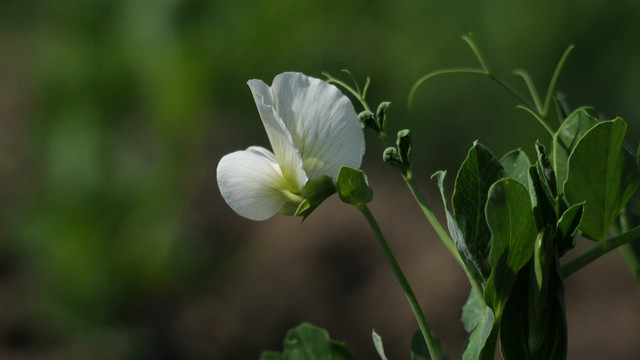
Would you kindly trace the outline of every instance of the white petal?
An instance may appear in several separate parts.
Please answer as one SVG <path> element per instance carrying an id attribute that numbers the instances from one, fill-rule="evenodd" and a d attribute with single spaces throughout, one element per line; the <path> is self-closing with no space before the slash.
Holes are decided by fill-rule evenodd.
<path id="1" fill-rule="evenodd" d="M 271 90 L 265 83 L 260 80 L 250 80 L 248 83 L 254 97 L 258 110 L 272 147 L 274 151 L 275 157 L 283 173 L 285 181 L 285 186 L 292 192 L 299 193 L 308 179 L 303 167 L 303 161 L 301 156 L 293 141 L 290 133 L 279 115 L 275 109 Z"/>
<path id="2" fill-rule="evenodd" d="M 340 167 L 344 165 L 359 169 L 365 149 L 364 135 L 356 113 L 349 99 L 334 86 L 324 81 L 298 73 L 289 72 L 278 75 L 274 80 L 271 91 L 276 111 L 291 134 L 293 142 L 299 151 L 303 161 L 305 171 L 308 177 L 313 179 L 323 175 L 330 175 L 336 177 Z"/>
<path id="3" fill-rule="evenodd" d="M 266 149 L 259 147 L 251 147 L 244 151 L 238 151 L 225 155 L 220 161 L 217 168 L 217 179 L 219 188 L 224 199 L 233 210 L 240 215 L 252 220 L 264 220 L 270 218 L 279 211 L 288 200 L 283 192 L 282 174 L 273 154 Z"/>

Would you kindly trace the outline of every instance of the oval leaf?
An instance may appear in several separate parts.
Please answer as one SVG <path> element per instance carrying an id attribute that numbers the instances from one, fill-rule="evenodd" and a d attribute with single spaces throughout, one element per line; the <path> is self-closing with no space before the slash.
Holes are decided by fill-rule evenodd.
<path id="1" fill-rule="evenodd" d="M 626 130 L 626 124 L 620 117 L 615 120 L 600 122 L 585 134 L 578 142 L 569 158 L 567 178 L 564 187 L 565 196 L 570 205 L 585 202 L 583 215 L 580 229 L 586 237 L 603 242 L 611 225 L 635 191 L 638 185 L 638 169 L 634 158 L 627 150 L 622 148 L 622 143 Z"/>

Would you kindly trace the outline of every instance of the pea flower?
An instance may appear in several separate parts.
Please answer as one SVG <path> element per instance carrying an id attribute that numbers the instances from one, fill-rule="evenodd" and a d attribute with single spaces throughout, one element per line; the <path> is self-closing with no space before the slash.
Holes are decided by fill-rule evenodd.
<path id="1" fill-rule="evenodd" d="M 217 168 L 218 186 L 225 201 L 237 214 L 252 220 L 266 220 L 278 212 L 292 216 L 305 198 L 302 194 L 307 182 L 328 175 L 335 181 L 339 169 L 343 166 L 359 168 L 365 150 L 363 133 L 356 113 L 349 99 L 334 86 L 324 81 L 300 73 L 286 72 L 276 76 L 271 87 L 260 80 L 252 80 L 248 82 L 273 151 L 257 146 L 225 155 L 220 161 Z"/>

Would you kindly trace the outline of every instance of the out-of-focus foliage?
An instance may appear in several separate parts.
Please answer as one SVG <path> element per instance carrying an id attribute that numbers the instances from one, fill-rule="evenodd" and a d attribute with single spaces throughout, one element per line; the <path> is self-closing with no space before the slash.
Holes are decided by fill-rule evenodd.
<path id="1" fill-rule="evenodd" d="M 296 70 L 318 78 L 323 70 L 335 74 L 346 67 L 359 77 L 371 76 L 370 102 L 390 100 L 390 127 L 411 127 L 414 139 L 414 166 L 429 171 L 460 162 L 472 140 L 480 139 L 498 152 L 540 139 L 544 144 L 546 135 L 528 115 L 515 109 L 517 102 L 484 78 L 454 76 L 435 80 L 419 90 L 413 115 L 404 108 L 408 91 L 415 80 L 427 72 L 443 67 L 475 65 L 474 59 L 459 36 L 473 30 L 492 67 L 507 78 L 514 67 L 528 68 L 539 88 L 545 88 L 557 60 L 569 43 L 577 45 L 558 84 L 574 105 L 593 105 L 608 117 L 620 116 L 630 121 L 629 141 L 635 144 L 640 136 L 635 119 L 640 112 L 640 47 L 640 3 L 631 1 L 361 1 L 244 1 L 165 0 L 155 1 L 35 0 L 0 2 L 0 263 L 0 282 L 10 283 L 18 298 L 12 308 L 18 312 L 1 325 L 9 351 L 39 351 L 65 344 L 61 353 L 104 351 L 111 358 L 200 358 L 174 338 L 170 319 L 181 302 L 202 287 L 224 286 L 232 277 L 228 260 L 245 238 L 247 224 L 224 207 L 215 187 L 214 167 L 222 154 L 266 141 L 246 83 L 249 78 L 271 79 L 281 71 Z M 380 149 L 368 148 L 368 166 L 378 166 Z M 223 351 L 208 353 L 209 358 L 228 358 Z M 238 354 L 237 358 L 256 358 L 256 353 Z"/>

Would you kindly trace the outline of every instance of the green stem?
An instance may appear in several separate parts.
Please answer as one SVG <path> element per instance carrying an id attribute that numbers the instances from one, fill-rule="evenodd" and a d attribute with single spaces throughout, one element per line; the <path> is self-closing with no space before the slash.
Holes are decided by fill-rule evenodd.
<path id="1" fill-rule="evenodd" d="M 392 268 L 394 273 L 404 292 L 408 300 L 422 333 L 430 354 L 432 360 L 443 360 L 444 358 L 440 351 L 435 339 L 429 328 L 428 324 L 412 289 L 393 254 L 374 216 L 366 205 L 355 206 L 360 210 L 367 220 L 386 256 Z"/>
<path id="2" fill-rule="evenodd" d="M 407 171 L 407 174 L 403 176 L 406 183 L 412 194 L 426 217 L 435 231 L 449 251 L 460 265 L 465 269 L 464 263 L 452 239 L 431 210 L 428 205 L 425 198 L 417 186 L 410 171 Z"/>
<path id="3" fill-rule="evenodd" d="M 640 226 L 637 226 L 624 233 L 613 237 L 601 243 L 596 245 L 575 258 L 571 260 L 562 266 L 561 271 L 562 275 L 565 279 L 574 273 L 608 252 L 615 249 L 640 237 Z"/>

